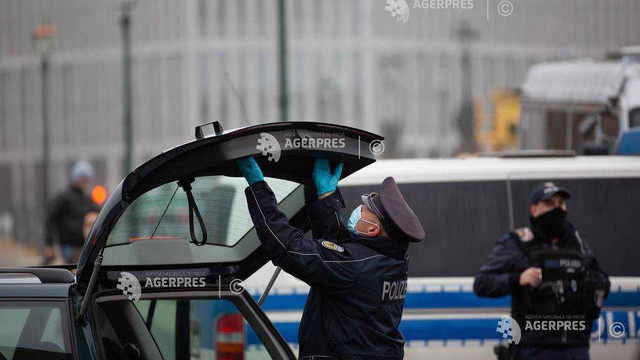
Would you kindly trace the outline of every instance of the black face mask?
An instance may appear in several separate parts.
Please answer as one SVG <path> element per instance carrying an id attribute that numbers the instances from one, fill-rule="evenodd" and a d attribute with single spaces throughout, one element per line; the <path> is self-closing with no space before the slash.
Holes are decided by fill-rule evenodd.
<path id="1" fill-rule="evenodd" d="M 534 230 L 535 230 L 548 238 L 559 238 L 563 236 L 565 232 L 565 223 L 567 215 L 566 211 L 559 207 L 557 207 L 552 210 L 537 217 L 530 217 L 530 223 Z"/>

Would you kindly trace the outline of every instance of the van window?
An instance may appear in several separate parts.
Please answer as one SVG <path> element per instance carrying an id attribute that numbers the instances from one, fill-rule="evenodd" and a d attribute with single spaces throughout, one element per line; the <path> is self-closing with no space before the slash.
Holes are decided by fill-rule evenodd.
<path id="1" fill-rule="evenodd" d="M 1 301 L 0 306 L 0 352 L 0 359 L 15 360 L 46 359 L 57 360 L 72 359 L 68 334 L 66 303 L 62 302 L 21 302 Z"/>
<path id="2" fill-rule="evenodd" d="M 482 264 L 499 237 L 509 231 L 507 188 L 506 181 L 470 181 L 466 182 L 419 183 L 398 185 L 403 195 L 420 220 L 426 232 L 425 241 L 409 244 L 409 276 L 415 277 L 434 276 L 472 276 Z M 340 187 L 349 210 L 361 203 L 360 195 L 378 190 L 378 185 Z M 349 211 L 345 211 L 342 215 L 349 217 Z"/>
<path id="3" fill-rule="evenodd" d="M 436 276 L 473 276 L 494 247 L 496 240 L 510 232 L 509 213 L 506 181 L 469 181 L 463 182 L 399 184 L 399 188 L 425 228 L 426 237 L 424 241 L 410 245 L 409 276 L 415 277 Z M 528 226 L 530 211 L 529 201 L 531 190 L 544 181 L 552 181 L 570 191 L 572 196 L 568 203 L 568 220 L 576 226 L 583 239 L 588 243 L 603 269 L 611 276 L 640 276 L 640 270 L 635 265 L 637 256 L 640 252 L 640 242 L 636 240 L 640 231 L 637 220 L 640 209 L 640 182 L 638 178 L 560 179 L 510 180 L 513 208 L 514 228 Z M 360 194 L 377 191 L 378 185 L 341 187 L 348 210 L 360 203 Z"/>
<path id="4" fill-rule="evenodd" d="M 636 127 L 640 127 L 640 108 L 636 108 L 636 109 L 631 110 L 629 114 L 629 127 L 631 128 Z"/>

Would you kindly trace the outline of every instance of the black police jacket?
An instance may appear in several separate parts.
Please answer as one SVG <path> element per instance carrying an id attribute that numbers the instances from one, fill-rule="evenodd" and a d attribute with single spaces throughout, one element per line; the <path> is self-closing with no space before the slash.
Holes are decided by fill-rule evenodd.
<path id="1" fill-rule="evenodd" d="M 261 243 L 270 255 L 273 263 L 311 286 L 299 330 L 300 359 L 403 359 L 404 338 L 398 328 L 401 319 L 405 296 L 408 265 L 407 243 L 379 237 L 365 239 L 351 235 L 339 219 L 339 211 L 345 206 L 339 191 L 325 198 L 307 203 L 307 211 L 312 227 L 313 239 L 305 239 L 301 230 L 291 226 L 285 215 L 278 210 L 276 199 L 272 191 L 264 181 L 258 181 L 245 190 L 250 213 Z"/>
<path id="2" fill-rule="evenodd" d="M 599 309 L 588 306 L 588 299 L 593 304 L 593 284 L 601 284 L 597 286 L 603 290 L 605 298 L 608 294 L 610 283 L 607 275 L 600 267 L 589 246 L 570 223 L 566 223 L 565 235 L 554 245 L 528 228 L 522 228 L 515 232 L 507 235 L 498 240 L 492 252 L 476 274 L 473 287 L 476 294 L 482 297 L 500 297 L 511 294 L 511 316 L 517 321 L 522 333 L 519 346 L 589 346 L 589 338 L 594 317 L 598 315 Z M 549 252 L 561 251 L 567 254 L 579 253 L 585 274 L 584 278 L 574 282 L 568 281 L 564 295 L 569 295 L 571 285 L 580 291 L 582 301 L 572 301 L 567 297 L 562 305 L 557 302 L 557 296 L 551 292 L 551 282 L 543 282 L 536 288 L 519 285 L 520 274 L 531 266 L 538 266 L 530 255 L 538 253 L 542 249 Z M 567 330 L 535 330 L 535 320 L 557 320 L 566 318 L 583 320 L 584 329 L 580 322 L 573 324 L 575 328 Z"/>
<path id="3" fill-rule="evenodd" d="M 61 245 L 69 245 L 77 247 L 82 247 L 84 243 L 83 225 L 85 215 L 90 212 L 95 211 L 99 211 L 99 207 L 79 188 L 70 185 L 68 188 L 58 194 L 52 203 L 47 215 L 47 224 L 46 241 L 47 245 L 52 245 L 56 237 Z"/>

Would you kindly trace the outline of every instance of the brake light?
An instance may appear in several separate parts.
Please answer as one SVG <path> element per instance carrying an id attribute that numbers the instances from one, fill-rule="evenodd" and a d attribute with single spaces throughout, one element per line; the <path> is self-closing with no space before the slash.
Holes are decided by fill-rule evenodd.
<path id="1" fill-rule="evenodd" d="M 244 360 L 244 327 L 243 316 L 240 314 L 231 314 L 220 317 L 217 324 L 217 360 Z"/>

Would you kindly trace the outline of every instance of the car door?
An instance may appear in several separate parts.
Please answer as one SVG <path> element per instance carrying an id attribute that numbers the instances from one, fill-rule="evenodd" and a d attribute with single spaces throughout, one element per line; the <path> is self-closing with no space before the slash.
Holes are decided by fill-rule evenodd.
<path id="1" fill-rule="evenodd" d="M 166 150 L 128 174 L 112 192 L 102 209 L 89 235 L 80 257 L 77 274 L 77 285 L 81 294 L 99 287 L 102 304 L 112 301 L 138 301 L 153 297 L 165 299 L 180 295 L 184 301 L 194 301 L 227 291 L 234 306 L 235 295 L 242 296 L 249 302 L 244 312 L 237 306 L 245 322 L 249 313 L 261 312 L 250 297 L 240 291 L 234 292 L 234 282 L 246 279 L 269 260 L 258 239 L 250 218 L 244 193 L 247 185 L 234 160 L 252 155 L 260 166 L 269 185 L 273 190 L 281 210 L 296 227 L 305 228 L 303 185 L 311 185 L 314 160 L 319 157 L 328 158 L 333 167 L 339 162 L 344 163 L 342 178 L 375 161 L 375 155 L 368 149 L 383 140 L 380 136 L 352 128 L 330 124 L 307 122 L 288 122 L 259 125 L 223 132 L 218 125 L 215 134 Z M 119 324 L 117 320 L 132 314 L 129 305 L 100 305 L 106 322 L 110 315 L 115 327 L 136 329 L 140 324 Z M 268 320 L 261 327 L 260 341 L 284 343 Z M 113 348 L 116 354 L 132 344 L 123 341 Z M 247 330 L 258 331 L 254 322 Z M 121 341 L 114 335 L 110 343 Z M 90 286 L 92 277 L 98 286 Z M 213 319 L 205 318 L 208 327 Z"/>

